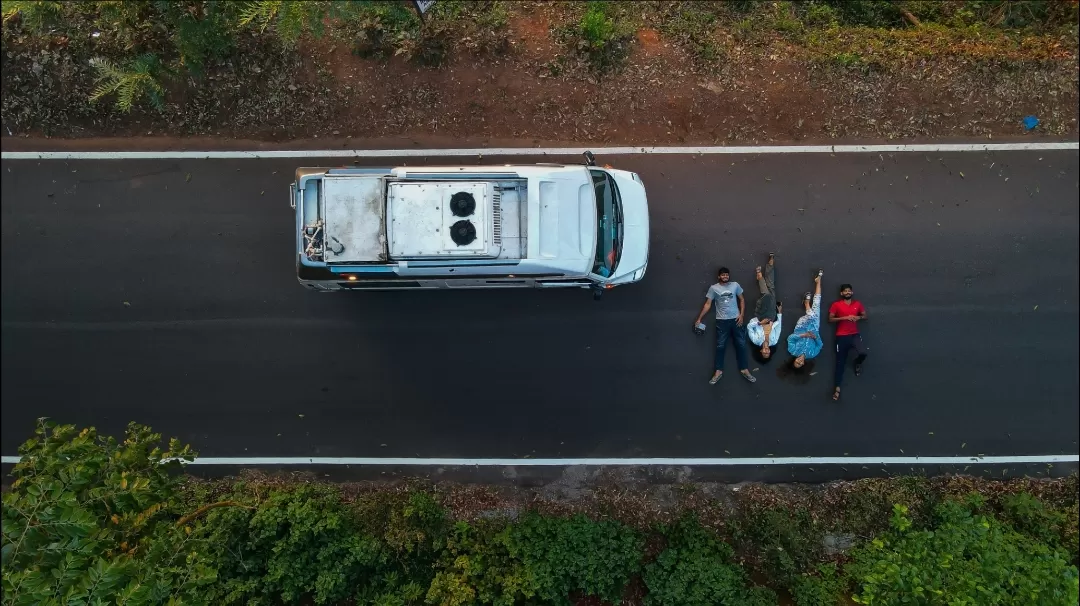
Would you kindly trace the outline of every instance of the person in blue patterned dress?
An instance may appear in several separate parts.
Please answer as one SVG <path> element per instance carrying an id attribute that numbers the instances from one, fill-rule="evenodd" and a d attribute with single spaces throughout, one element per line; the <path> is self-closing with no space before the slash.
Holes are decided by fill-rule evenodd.
<path id="1" fill-rule="evenodd" d="M 789 362 L 790 366 L 797 371 L 801 370 L 807 365 L 807 360 L 812 359 L 819 355 L 823 345 L 820 332 L 821 282 L 823 271 L 819 269 L 814 279 L 815 283 L 815 290 L 812 296 L 808 291 L 804 297 L 805 314 L 799 318 L 792 333 L 788 336 L 787 343 L 788 354 L 793 357 Z"/>

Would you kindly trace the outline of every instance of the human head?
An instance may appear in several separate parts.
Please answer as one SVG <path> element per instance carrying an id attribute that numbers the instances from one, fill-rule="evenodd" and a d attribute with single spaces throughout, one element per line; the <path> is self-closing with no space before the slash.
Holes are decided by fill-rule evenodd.
<path id="1" fill-rule="evenodd" d="M 795 382 L 801 384 L 808 383 L 811 377 L 814 373 L 814 361 L 803 356 L 795 358 L 790 358 L 783 364 L 778 367 L 776 372 L 778 377 L 782 379 L 790 379 Z M 798 362 L 799 358 L 803 361 Z"/>
<path id="2" fill-rule="evenodd" d="M 763 347 L 752 347 L 749 351 L 756 362 L 761 365 L 766 365 L 772 361 L 774 351 L 766 345 L 761 346 Z"/>
<path id="3" fill-rule="evenodd" d="M 717 275 L 719 283 L 727 283 L 730 279 L 730 270 L 726 267 L 720 267 Z"/>
<path id="4" fill-rule="evenodd" d="M 845 283 L 840 286 L 840 297 L 846 300 L 850 300 L 853 296 L 853 289 L 851 284 Z"/>

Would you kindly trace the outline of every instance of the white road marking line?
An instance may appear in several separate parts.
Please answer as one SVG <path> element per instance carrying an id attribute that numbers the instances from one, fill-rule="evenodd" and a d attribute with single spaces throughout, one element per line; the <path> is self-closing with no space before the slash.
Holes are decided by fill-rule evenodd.
<path id="1" fill-rule="evenodd" d="M 445 467 L 521 467 L 586 466 L 713 466 L 724 467 L 747 466 L 882 465 L 1003 465 L 1080 463 L 1080 455 L 1019 455 L 1015 456 L 839 457 L 706 458 L 546 458 L 530 459 L 508 458 L 425 458 L 339 457 L 200 457 L 190 464 L 208 466 L 418 466 Z M 17 464 L 22 457 L 2 456 L 2 464 Z"/>
<path id="2" fill-rule="evenodd" d="M 1080 142 L 1027 142 L 1023 143 L 1006 143 L 846 145 L 762 146 L 651 146 L 528 148 L 394 149 L 268 150 L 193 151 L 0 151 L 0 160 L 134 160 L 181 159 L 259 159 L 314 158 L 446 157 L 515 156 L 578 156 L 587 148 L 596 154 L 613 155 L 658 154 L 679 155 L 849 153 L 919 153 L 1080 150 Z"/>

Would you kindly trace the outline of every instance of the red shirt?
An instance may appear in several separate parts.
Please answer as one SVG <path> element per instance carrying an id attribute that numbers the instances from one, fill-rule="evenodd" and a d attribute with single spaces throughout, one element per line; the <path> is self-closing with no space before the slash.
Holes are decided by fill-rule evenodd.
<path id="1" fill-rule="evenodd" d="M 866 312 L 864 307 L 857 299 L 850 302 L 839 300 L 831 304 L 829 311 L 829 315 L 834 317 L 855 316 L 861 315 Z M 841 336 L 859 334 L 856 321 L 844 320 L 836 323 L 836 336 Z"/>

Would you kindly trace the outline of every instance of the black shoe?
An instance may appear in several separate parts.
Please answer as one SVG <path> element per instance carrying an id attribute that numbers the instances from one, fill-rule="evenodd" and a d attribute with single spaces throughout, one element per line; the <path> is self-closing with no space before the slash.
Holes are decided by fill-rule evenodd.
<path id="1" fill-rule="evenodd" d="M 855 363 L 853 366 L 855 376 L 860 376 L 862 371 L 862 364 L 860 363 Z"/>

